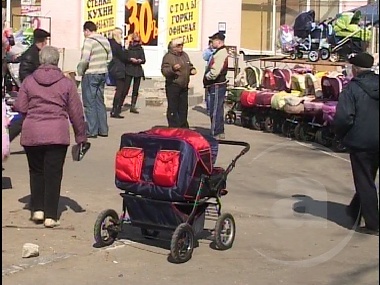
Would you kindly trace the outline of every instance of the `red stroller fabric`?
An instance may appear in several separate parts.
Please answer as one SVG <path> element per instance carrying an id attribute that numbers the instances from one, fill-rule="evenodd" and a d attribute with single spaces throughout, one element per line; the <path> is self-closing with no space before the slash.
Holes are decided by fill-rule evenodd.
<path id="1" fill-rule="evenodd" d="M 258 91 L 256 95 L 255 102 L 256 102 L 256 106 L 260 106 L 271 107 L 271 100 L 275 92 L 271 91 Z"/>
<path id="2" fill-rule="evenodd" d="M 255 106 L 256 102 L 256 96 L 258 92 L 257 90 L 244 90 L 241 95 L 240 101 L 242 106 L 245 107 L 251 107 Z"/>

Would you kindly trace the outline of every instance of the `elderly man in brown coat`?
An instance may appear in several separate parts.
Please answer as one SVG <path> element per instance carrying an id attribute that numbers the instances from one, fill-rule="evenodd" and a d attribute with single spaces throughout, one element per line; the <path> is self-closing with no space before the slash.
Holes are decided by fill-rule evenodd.
<path id="1" fill-rule="evenodd" d="M 167 113 L 167 118 L 169 127 L 184 128 L 188 128 L 189 126 L 187 119 L 188 113 L 188 87 L 191 75 L 195 75 L 197 71 L 191 62 L 187 53 L 183 51 L 184 42 L 182 38 L 171 40 L 169 46 L 169 50 L 162 60 L 161 71 L 166 80 L 165 84 L 166 94 L 168 104 Z"/>

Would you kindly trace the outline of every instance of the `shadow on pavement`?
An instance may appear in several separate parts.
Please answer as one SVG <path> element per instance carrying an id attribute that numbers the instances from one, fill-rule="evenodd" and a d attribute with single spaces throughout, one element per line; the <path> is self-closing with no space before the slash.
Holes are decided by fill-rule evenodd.
<path id="1" fill-rule="evenodd" d="M 189 128 L 203 135 L 210 135 L 210 129 L 201 127 L 193 127 Z"/>
<path id="2" fill-rule="evenodd" d="M 26 150 L 21 150 L 19 151 L 11 152 L 10 155 L 17 155 L 26 154 L 25 151 Z"/>
<path id="3" fill-rule="evenodd" d="M 127 224 L 122 225 L 122 231 L 118 233 L 117 239 L 122 242 L 124 240 L 128 242 L 132 242 L 131 246 L 137 248 L 141 250 L 148 251 L 155 254 L 164 255 L 168 255 L 167 261 L 172 263 L 176 263 L 170 256 L 172 233 L 171 231 L 159 231 L 159 234 L 155 237 L 147 236 L 143 235 L 141 229 Z M 194 248 L 200 247 L 199 246 L 200 241 L 211 241 L 209 247 L 216 250 L 216 248 L 213 244 L 212 231 L 208 229 L 204 229 L 201 233 L 198 234 L 195 240 Z M 138 244 L 153 247 L 153 249 L 144 248 L 139 247 Z M 154 249 L 154 248 L 158 248 L 167 251 L 167 253 L 163 253 Z M 95 248 L 101 248 L 100 244 L 94 243 L 93 246 Z M 132 245 L 136 242 L 136 246 Z"/>
<path id="4" fill-rule="evenodd" d="M 346 206 L 340 203 L 328 201 L 323 201 L 315 200 L 311 197 L 304 195 L 299 194 L 291 196 L 300 200 L 293 205 L 293 211 L 297 213 L 314 215 L 313 216 L 322 218 L 335 223 L 340 226 L 351 230 L 354 224 L 352 220 L 346 213 Z"/>
<path id="5" fill-rule="evenodd" d="M 364 284 L 362 279 L 367 275 L 372 272 L 378 272 L 379 268 L 379 261 L 368 264 L 359 265 L 355 268 L 354 268 L 349 271 L 347 271 L 340 275 L 336 275 L 333 279 L 334 280 L 328 284 L 330 285 L 340 285 L 342 284 L 349 285 Z M 375 281 L 371 284 L 379 284 L 378 279 L 376 280 L 372 280 Z"/>
<path id="6" fill-rule="evenodd" d="M 77 213 L 82 213 L 86 211 L 85 209 L 74 200 L 68 197 L 64 196 L 60 196 L 60 198 L 58 208 L 58 218 L 59 220 L 63 212 L 68 210 L 69 209 L 70 209 Z M 26 205 L 22 208 L 28 210 L 32 210 L 29 206 L 30 200 L 30 194 L 19 199 L 18 201 L 25 204 Z"/>
<path id="7" fill-rule="evenodd" d="M 122 108 L 122 112 L 129 110 L 131 106 L 131 104 L 127 103 L 125 103 Z M 106 107 L 106 111 L 108 112 L 112 111 L 112 108 L 110 107 Z"/>
<path id="8" fill-rule="evenodd" d="M 2 190 L 12 189 L 12 185 L 11 178 L 9 177 L 2 177 Z"/>
<path id="9" fill-rule="evenodd" d="M 156 125 L 151 127 L 152 129 L 155 128 L 168 128 L 168 126 L 166 125 Z"/>
<path id="10" fill-rule="evenodd" d="M 195 106 L 191 109 L 193 110 L 201 113 L 205 115 L 209 116 L 206 108 L 203 107 L 198 105 L 199 106 Z"/>

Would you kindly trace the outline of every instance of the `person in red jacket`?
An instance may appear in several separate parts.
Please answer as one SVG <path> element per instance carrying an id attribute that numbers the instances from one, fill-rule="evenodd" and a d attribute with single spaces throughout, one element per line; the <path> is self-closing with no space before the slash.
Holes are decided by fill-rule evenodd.
<path id="1" fill-rule="evenodd" d="M 46 46 L 41 51 L 39 55 L 40 66 L 30 76 L 26 77 L 22 84 L 14 106 L 16 111 L 20 112 L 24 117 L 21 134 L 21 144 L 25 150 L 29 166 L 31 198 L 30 205 L 32 212 L 32 220 L 38 223 L 44 221 L 45 227 L 54 227 L 59 225 L 58 216 L 58 208 L 63 170 L 67 149 L 70 144 L 70 121 L 74 130 L 76 143 L 81 144 L 87 141 L 83 107 L 75 83 L 70 79 L 58 68 L 59 52 L 56 47 Z"/>

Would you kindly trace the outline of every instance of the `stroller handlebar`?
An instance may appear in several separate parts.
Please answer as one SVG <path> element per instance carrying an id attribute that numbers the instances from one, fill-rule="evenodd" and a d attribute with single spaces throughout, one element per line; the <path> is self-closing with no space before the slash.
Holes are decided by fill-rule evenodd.
<path id="1" fill-rule="evenodd" d="M 222 140 L 218 140 L 218 143 L 222 145 L 243 146 L 244 148 L 232 161 L 228 166 L 225 171 L 224 175 L 225 175 L 226 178 L 227 176 L 232 170 L 235 166 L 238 159 L 247 153 L 250 149 L 250 144 L 245 142 L 237 141 Z"/>
<path id="2" fill-rule="evenodd" d="M 241 156 L 247 153 L 250 149 L 250 144 L 245 142 L 238 141 L 222 140 L 218 140 L 218 143 L 224 145 L 241 146 L 245 148 L 241 151 L 240 157 Z"/>

